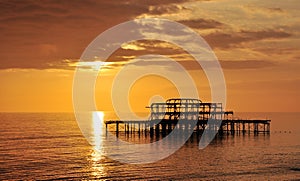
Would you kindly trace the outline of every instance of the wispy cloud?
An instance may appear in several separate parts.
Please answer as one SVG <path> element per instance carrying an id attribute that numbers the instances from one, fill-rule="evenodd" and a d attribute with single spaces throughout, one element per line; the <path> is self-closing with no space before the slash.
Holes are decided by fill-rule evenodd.
<path id="1" fill-rule="evenodd" d="M 243 47 L 242 43 L 244 43 L 262 40 L 269 39 L 281 39 L 290 37 L 292 34 L 288 32 L 282 31 L 273 30 L 253 31 L 246 30 L 242 30 L 238 32 L 233 32 L 230 34 L 221 32 L 221 31 L 210 34 L 205 36 L 205 38 L 212 47 L 225 48 L 230 48 L 240 46 L 238 47 Z"/>
<path id="2" fill-rule="evenodd" d="M 178 21 L 178 22 L 183 24 L 189 27 L 197 29 L 207 29 L 216 28 L 220 28 L 225 25 L 224 24 L 215 20 L 211 19 L 192 19 L 188 20 L 184 20 Z"/>

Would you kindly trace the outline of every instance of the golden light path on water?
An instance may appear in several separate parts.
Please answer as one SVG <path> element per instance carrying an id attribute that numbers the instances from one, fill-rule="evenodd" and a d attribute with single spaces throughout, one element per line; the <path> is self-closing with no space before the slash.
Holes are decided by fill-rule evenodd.
<path id="1" fill-rule="evenodd" d="M 94 145 L 94 149 L 99 150 L 97 151 L 101 152 L 102 146 L 102 141 L 104 122 L 104 113 L 100 111 L 95 111 L 97 112 L 93 112 L 93 125 Z"/>
<path id="2" fill-rule="evenodd" d="M 105 169 L 102 163 L 101 164 L 101 160 L 103 157 L 102 151 L 103 149 L 103 140 L 102 142 L 104 131 L 104 112 L 98 111 L 92 113 L 93 134 L 94 140 L 93 145 L 93 149 L 91 155 L 91 161 L 92 165 L 91 166 L 94 171 L 93 170 L 92 175 L 95 177 L 104 176 L 105 174 Z"/>

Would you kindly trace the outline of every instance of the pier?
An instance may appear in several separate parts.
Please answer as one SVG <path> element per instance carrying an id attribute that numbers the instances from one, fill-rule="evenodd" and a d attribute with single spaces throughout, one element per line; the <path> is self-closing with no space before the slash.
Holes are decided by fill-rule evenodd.
<path id="1" fill-rule="evenodd" d="M 219 134 L 248 134 L 252 133 L 257 134 L 259 133 L 270 134 L 270 124 L 271 120 L 265 119 L 266 120 L 254 119 L 246 119 L 234 118 L 234 111 L 224 111 L 221 103 L 206 103 L 196 99 L 169 99 L 165 102 L 159 103 L 153 103 L 148 107 L 150 110 L 150 116 L 148 120 L 109 120 L 105 121 L 105 126 L 107 131 L 114 131 L 118 137 L 119 132 L 123 132 L 126 134 L 138 133 L 152 136 L 157 135 L 165 136 L 171 132 L 176 128 L 180 129 L 188 129 L 198 133 L 204 132 L 204 129 L 213 130 L 217 130 Z M 109 129 L 110 124 L 114 126 L 114 130 Z"/>

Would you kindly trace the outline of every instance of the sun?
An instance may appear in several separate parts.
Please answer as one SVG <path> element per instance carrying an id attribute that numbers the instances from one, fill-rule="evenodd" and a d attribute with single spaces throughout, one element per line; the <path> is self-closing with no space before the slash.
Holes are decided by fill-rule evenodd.
<path id="1" fill-rule="evenodd" d="M 104 114 L 105 116 L 104 112 L 100 111 L 98 111 L 97 110 L 96 115 L 99 117 L 97 118 L 101 120 L 104 121 Z"/>

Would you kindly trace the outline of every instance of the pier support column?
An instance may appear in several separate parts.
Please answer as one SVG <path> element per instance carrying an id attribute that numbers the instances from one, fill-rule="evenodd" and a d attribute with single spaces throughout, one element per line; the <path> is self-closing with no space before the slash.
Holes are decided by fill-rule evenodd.
<path id="1" fill-rule="evenodd" d="M 245 128 L 245 123 L 243 121 L 242 126 L 242 131 L 244 135 L 246 131 Z"/>
<path id="2" fill-rule="evenodd" d="M 231 130 L 231 134 L 234 134 L 235 130 L 234 126 L 235 128 L 235 126 L 234 122 L 231 122 L 230 125 Z"/>
<path id="3" fill-rule="evenodd" d="M 116 132 L 119 132 L 119 123 L 117 121 L 116 126 Z"/>
<path id="4" fill-rule="evenodd" d="M 117 121 L 116 126 L 116 135 L 118 138 L 119 130 L 119 123 Z"/>
<path id="5" fill-rule="evenodd" d="M 150 137 L 153 137 L 154 131 L 154 127 L 152 126 L 154 126 L 151 122 L 150 124 Z"/>
<path id="6" fill-rule="evenodd" d="M 127 130 L 128 135 L 129 133 L 130 130 L 129 129 L 129 124 L 126 124 Z"/>
<path id="7" fill-rule="evenodd" d="M 172 130 L 172 124 L 170 123 L 168 123 L 168 128 L 167 129 L 169 130 L 167 130 L 169 134 Z"/>
<path id="8" fill-rule="evenodd" d="M 258 124 L 257 123 L 253 123 L 254 125 L 254 133 L 257 134 L 258 132 Z"/>
<path id="9" fill-rule="evenodd" d="M 106 126 L 105 132 L 107 137 L 108 131 L 108 125 L 109 124 L 105 123 L 105 128 Z"/>
<path id="10" fill-rule="evenodd" d="M 223 133 L 223 125 L 224 127 L 223 123 L 222 123 L 218 131 L 220 135 L 223 135 L 224 131 Z"/>
<path id="11" fill-rule="evenodd" d="M 159 135 L 160 129 L 160 124 L 156 124 L 155 127 L 155 131 L 156 135 Z"/>
<path id="12" fill-rule="evenodd" d="M 229 129 L 229 124 L 230 123 L 226 122 L 226 130 L 228 133 Z"/>
<path id="13" fill-rule="evenodd" d="M 162 135 L 165 136 L 167 134 L 166 130 L 166 126 L 168 125 L 165 124 L 161 124 L 162 130 Z"/>
<path id="14" fill-rule="evenodd" d="M 251 126 L 249 122 L 248 124 L 248 131 L 249 135 L 251 131 Z"/>
<path id="15" fill-rule="evenodd" d="M 140 123 L 138 123 L 138 134 L 140 138 Z"/>

